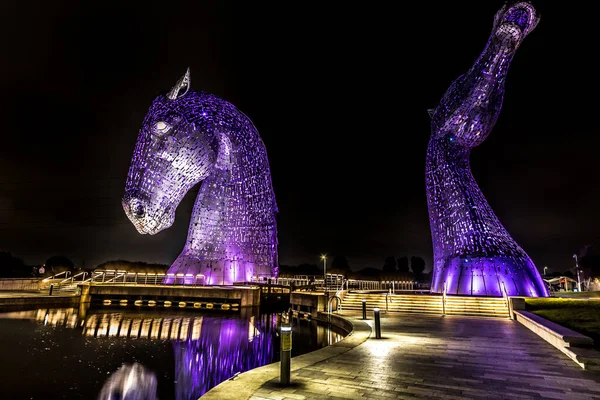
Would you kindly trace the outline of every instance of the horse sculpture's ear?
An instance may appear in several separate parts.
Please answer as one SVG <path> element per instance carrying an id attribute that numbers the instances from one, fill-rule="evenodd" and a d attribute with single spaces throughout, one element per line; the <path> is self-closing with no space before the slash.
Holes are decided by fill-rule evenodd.
<path id="1" fill-rule="evenodd" d="M 183 96 L 187 93 L 190 88 L 191 84 L 191 80 L 190 71 L 189 67 L 188 67 L 185 74 L 179 79 L 175 85 L 167 95 L 168 99 L 174 100 Z"/>

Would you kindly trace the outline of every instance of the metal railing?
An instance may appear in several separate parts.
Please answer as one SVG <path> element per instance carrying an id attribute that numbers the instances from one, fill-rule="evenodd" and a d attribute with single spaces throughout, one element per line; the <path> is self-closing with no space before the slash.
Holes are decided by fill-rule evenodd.
<path id="1" fill-rule="evenodd" d="M 443 315 L 445 315 L 446 314 L 445 309 L 446 303 L 447 285 L 445 280 L 443 283 L 442 301 L 442 303 Z"/>
<path id="2" fill-rule="evenodd" d="M 302 275 L 291 277 L 285 277 L 273 278 L 265 276 L 255 276 L 250 281 L 254 283 L 267 283 L 270 281 L 272 285 L 295 286 L 304 286 L 313 285 L 320 290 L 333 291 L 339 292 L 340 291 L 361 290 L 370 291 L 387 291 L 393 294 L 397 292 L 421 292 L 425 290 L 417 288 L 413 281 L 401 280 L 367 280 L 345 279 L 344 275 L 338 274 L 327 274 L 325 279 L 321 276 L 314 276 Z"/>
<path id="3" fill-rule="evenodd" d="M 66 270 L 51 276 L 43 279 L 43 282 L 46 282 L 54 280 L 61 279 L 61 276 L 65 275 L 64 276 L 62 279 L 64 279 L 68 278 L 72 271 Z"/>
<path id="4" fill-rule="evenodd" d="M 504 299 L 505 299 L 506 306 L 508 310 L 510 318 L 513 319 L 514 319 L 514 315 L 511 302 L 510 301 L 504 281 L 501 281 L 501 287 Z"/>
<path id="5" fill-rule="evenodd" d="M 76 282 L 80 282 L 78 281 L 84 282 L 86 281 L 86 277 L 89 273 L 86 271 L 84 271 L 77 274 L 71 276 L 64 279 L 58 283 L 58 286 L 61 286 L 69 284 L 73 284 Z"/>
<path id="6" fill-rule="evenodd" d="M 348 279 L 346 285 L 348 290 L 362 290 L 383 291 L 387 291 L 393 293 L 400 291 L 404 292 L 407 291 L 422 291 L 418 289 L 415 289 L 415 285 L 413 281 L 406 281 L 386 280 L 382 281 L 360 280 Z"/>
<path id="7" fill-rule="evenodd" d="M 94 284 L 111 284 L 134 285 L 174 285 L 201 286 L 205 286 L 205 276 L 202 274 L 186 274 L 180 273 L 176 274 L 170 273 L 150 273 L 140 272 L 136 273 L 119 270 L 99 270 L 93 272 L 91 277 L 88 281 Z"/>

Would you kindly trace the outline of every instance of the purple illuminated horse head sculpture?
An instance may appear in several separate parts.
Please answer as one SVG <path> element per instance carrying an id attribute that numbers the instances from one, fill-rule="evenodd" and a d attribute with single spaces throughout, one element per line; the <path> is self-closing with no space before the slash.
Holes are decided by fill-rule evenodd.
<path id="1" fill-rule="evenodd" d="M 502 7 L 495 16 L 492 33 L 482 53 L 468 72 L 460 76 L 448 89 L 437 108 L 429 111 L 432 117 L 431 136 L 427 152 L 426 173 L 427 196 L 434 251 L 434 261 L 431 292 L 445 292 L 449 294 L 495 296 L 508 295 L 535 296 L 548 296 L 548 290 L 533 262 L 521 247 L 514 241 L 493 212 L 474 179 L 470 170 L 469 159 L 471 149 L 482 143 L 490 133 L 499 115 L 503 99 L 505 81 L 511 60 L 525 37 L 535 28 L 539 19 L 533 6 L 528 2 L 518 2 Z"/>
<path id="2" fill-rule="evenodd" d="M 183 250 L 168 271 L 170 277 L 183 277 L 186 283 L 196 282 L 200 274 L 206 284 L 230 284 L 237 281 L 250 281 L 253 276 L 273 276 L 277 274 L 277 240 L 276 217 L 277 209 L 265 146 L 251 120 L 231 104 L 210 94 L 190 90 L 190 69 L 169 92 L 155 98 L 145 118 L 139 134 L 128 175 L 122 204 L 126 214 L 141 234 L 155 234 L 173 225 L 177 207 L 187 192 L 198 183 L 202 182 L 193 210 L 187 239 Z"/>

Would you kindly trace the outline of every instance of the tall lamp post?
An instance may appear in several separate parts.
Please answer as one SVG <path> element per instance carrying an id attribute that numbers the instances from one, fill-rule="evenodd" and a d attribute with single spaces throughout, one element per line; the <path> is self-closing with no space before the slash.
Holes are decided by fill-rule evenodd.
<path id="1" fill-rule="evenodd" d="M 581 292 L 580 272 L 579 269 L 578 261 L 578 257 L 577 254 L 573 254 L 573 258 L 575 259 L 577 275 L 577 281 L 578 291 Z"/>
<path id="2" fill-rule="evenodd" d="M 543 269 L 544 272 L 543 275 L 546 276 L 546 270 L 549 268 L 546 266 L 544 266 Z"/>
<path id="3" fill-rule="evenodd" d="M 326 264 L 327 256 L 328 255 L 325 254 L 321 255 L 321 260 L 323 260 L 324 270 L 324 285 L 325 291 L 327 291 L 326 270 Z"/>

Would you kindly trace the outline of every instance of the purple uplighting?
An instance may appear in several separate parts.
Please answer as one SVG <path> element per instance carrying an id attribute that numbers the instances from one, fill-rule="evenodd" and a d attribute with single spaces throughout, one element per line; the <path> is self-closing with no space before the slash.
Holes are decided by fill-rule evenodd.
<path id="1" fill-rule="evenodd" d="M 427 153 L 426 172 L 427 197 L 434 252 L 434 262 L 431 291 L 437 293 L 482 296 L 518 295 L 523 296 L 549 296 L 548 291 L 537 269 L 527 254 L 511 237 L 495 215 L 475 181 L 470 169 L 469 160 L 471 149 L 482 143 L 490 133 L 498 117 L 502 105 L 505 81 L 511 60 L 522 41 L 535 27 L 539 20 L 533 6 L 527 2 L 519 2 L 510 6 L 504 6 L 495 16 L 493 30 L 484 50 L 470 70 L 452 83 L 436 109 L 430 111 L 432 118 L 432 131 Z"/>
<path id="2" fill-rule="evenodd" d="M 187 192 L 198 182 L 202 182 L 193 210 L 187 238 L 182 252 L 169 269 L 169 274 L 203 274 L 205 284 L 231 284 L 238 281 L 250 281 L 253 276 L 275 276 L 277 272 L 277 235 L 276 218 L 277 208 L 265 146 L 251 120 L 231 104 L 210 94 L 190 90 L 190 74 L 188 70 L 171 91 L 155 98 L 146 116 L 139 134 L 129 172 L 122 204 L 127 216 L 141 234 L 155 234 L 173 225 L 177 207 Z"/>

